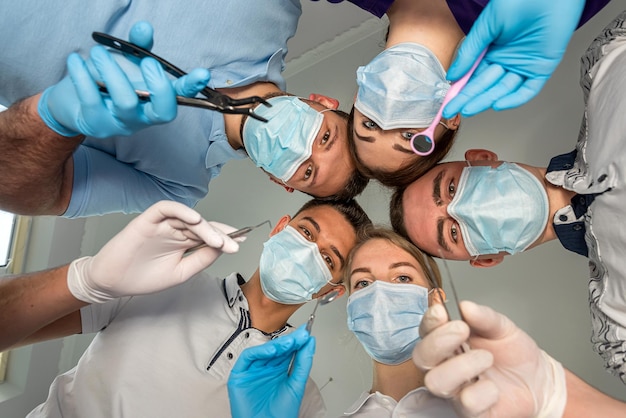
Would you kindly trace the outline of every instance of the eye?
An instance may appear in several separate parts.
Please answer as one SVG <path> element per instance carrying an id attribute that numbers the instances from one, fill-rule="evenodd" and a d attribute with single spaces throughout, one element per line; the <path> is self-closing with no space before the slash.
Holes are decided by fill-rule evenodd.
<path id="1" fill-rule="evenodd" d="M 306 227 L 302 226 L 301 225 L 300 229 L 305 237 L 307 238 L 307 240 L 311 241 L 313 238 L 311 233 Z"/>
<path id="2" fill-rule="evenodd" d="M 322 139 L 321 144 L 323 145 L 327 143 L 330 137 L 330 131 L 326 131 Z"/>
<path id="3" fill-rule="evenodd" d="M 305 171 L 304 176 L 304 180 L 308 180 L 311 177 L 313 169 L 312 165 L 309 165 Z"/>
<path id="4" fill-rule="evenodd" d="M 334 270 L 334 266 L 335 266 L 334 262 L 331 256 L 321 253 L 322 257 L 329 267 L 331 271 Z"/>
<path id="5" fill-rule="evenodd" d="M 458 234 L 457 227 L 456 223 L 453 223 L 451 227 L 451 234 L 452 240 L 456 243 L 458 238 Z"/>
<path id="6" fill-rule="evenodd" d="M 409 131 L 405 131 L 401 133 L 402 138 L 406 140 L 410 140 L 411 138 L 414 134 L 414 132 Z"/>
<path id="7" fill-rule="evenodd" d="M 354 288 L 355 290 L 363 288 L 369 286 L 369 285 L 371 282 L 367 280 L 359 280 L 354 284 Z"/>
<path id="8" fill-rule="evenodd" d="M 401 275 L 397 277 L 396 276 L 395 281 L 402 283 L 411 283 L 412 281 L 411 277 L 410 277 L 406 275 Z"/>
<path id="9" fill-rule="evenodd" d="M 362 124 L 366 129 L 370 130 L 374 130 L 379 128 L 377 124 L 374 122 L 368 119 L 364 119 L 366 120 L 363 120 Z"/>
<path id="10" fill-rule="evenodd" d="M 451 199 L 454 198 L 456 190 L 456 187 L 453 180 L 449 184 L 448 188 L 448 192 Z"/>

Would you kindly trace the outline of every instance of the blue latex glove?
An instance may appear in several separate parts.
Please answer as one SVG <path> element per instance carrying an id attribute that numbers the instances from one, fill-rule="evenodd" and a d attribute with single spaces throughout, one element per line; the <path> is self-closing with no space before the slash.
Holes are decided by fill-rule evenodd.
<path id="1" fill-rule="evenodd" d="M 459 113 L 465 116 L 471 116 L 490 108 L 501 110 L 517 107 L 532 99 L 541 89 L 556 68 L 565 52 L 567 45 L 579 21 L 586 0 L 491 0 L 474 23 L 469 33 L 463 42 L 454 61 L 447 74 L 449 80 L 454 81 L 463 76 L 471 67 L 482 50 L 489 47 L 485 57 L 468 83 L 457 97 L 446 106 L 443 113 L 443 118 L 450 118 Z"/>
<path id="2" fill-rule="evenodd" d="M 259 346 L 248 348 L 244 350 L 232 369 L 228 382 L 228 389 L 232 418 L 297 417 L 305 391 L 306 384 L 312 365 L 315 348 L 315 340 L 302 326 L 290 334 L 277 338 Z M 287 374 L 293 352 L 297 352 L 295 358 L 291 375 Z"/>
<path id="3" fill-rule="evenodd" d="M 78 54 L 71 54 L 67 60 L 68 76 L 55 85 L 45 90 L 38 104 L 39 114 L 49 128 L 64 136 L 74 136 L 81 134 L 101 138 L 117 135 L 129 135 L 148 126 L 170 122 L 176 117 L 177 111 L 176 95 L 193 97 L 206 85 L 210 78 L 208 69 L 195 69 L 185 76 L 174 80 L 170 79 L 157 61 L 151 58 L 146 58 L 141 61 L 138 67 L 122 55 L 110 52 L 102 46 L 95 46 L 90 52 L 90 59 L 86 62 Z M 144 21 L 131 29 L 131 39 L 144 48 L 152 45 L 152 27 Z M 144 89 L 151 93 L 151 101 L 140 101 L 134 91 L 135 88 Z M 101 94 L 95 80 L 101 80 L 107 87 L 109 95 Z M 116 61 L 115 54 L 120 61 Z"/>

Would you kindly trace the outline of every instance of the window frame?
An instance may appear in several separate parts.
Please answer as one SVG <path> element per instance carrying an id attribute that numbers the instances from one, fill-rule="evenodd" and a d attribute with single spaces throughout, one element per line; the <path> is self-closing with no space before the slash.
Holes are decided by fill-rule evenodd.
<path id="1" fill-rule="evenodd" d="M 7 265 L 0 267 L 0 276 L 14 275 L 22 273 L 24 269 L 27 251 L 28 240 L 30 232 L 32 219 L 29 217 L 16 215 L 13 227 Z M 4 382 L 6 377 L 6 370 L 10 351 L 0 352 L 0 384 Z"/>

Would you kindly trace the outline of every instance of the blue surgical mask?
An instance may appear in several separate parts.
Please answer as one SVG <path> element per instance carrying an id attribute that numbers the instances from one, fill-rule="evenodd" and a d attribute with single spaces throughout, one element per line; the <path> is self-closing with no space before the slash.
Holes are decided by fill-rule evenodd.
<path id="1" fill-rule="evenodd" d="M 394 365 L 407 361 L 410 357 L 413 349 L 419 339 L 419 326 L 428 307 L 428 290 L 424 287 L 412 284 L 392 283 L 381 281 L 375 281 L 368 286 L 351 294 L 347 303 L 348 329 L 352 331 L 363 346 L 366 352 L 375 360 L 383 364 Z"/>
<path id="2" fill-rule="evenodd" d="M 323 113 L 319 112 L 295 96 L 281 96 L 268 99 L 272 107 L 260 105 L 255 108 L 255 113 L 269 121 L 264 122 L 248 117 L 242 131 L 244 146 L 250 158 L 256 165 L 284 182 L 289 181 L 301 164 L 311 156 L 313 143 L 321 127 L 323 120 Z"/>
<path id="3" fill-rule="evenodd" d="M 290 226 L 286 226 L 283 230 L 271 237 L 264 245 L 260 260 L 260 279 L 263 292 L 267 297 L 276 302 L 286 304 L 300 304 L 312 300 L 312 295 L 318 291 L 327 284 L 332 284 L 332 275 L 327 265 L 324 261 L 316 243 L 306 240 L 297 230 Z"/>
<path id="4" fill-rule="evenodd" d="M 464 168 L 459 180 L 454 197 L 447 207 L 448 214 L 458 222 L 466 249 L 472 257 L 485 254 L 497 254 L 502 251 L 512 254 L 525 250 L 541 236 L 546 226 L 549 214 L 549 204 L 545 188 L 537 178 L 527 170 L 514 163 L 503 162 L 499 167 L 493 168 L 489 166 L 474 166 Z"/>
<path id="5" fill-rule="evenodd" d="M 358 92 L 354 107 L 384 130 L 400 128 L 416 128 L 429 126 L 436 115 L 450 86 L 446 79 L 446 72 L 437 58 L 429 49 L 419 44 L 411 43 L 402 43 L 384 50 L 367 65 L 357 69 Z"/>

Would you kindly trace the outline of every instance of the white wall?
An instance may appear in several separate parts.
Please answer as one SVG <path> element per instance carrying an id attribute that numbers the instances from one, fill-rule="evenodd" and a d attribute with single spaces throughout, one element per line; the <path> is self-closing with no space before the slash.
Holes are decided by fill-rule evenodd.
<path id="1" fill-rule="evenodd" d="M 563 250 L 557 242 L 509 259 L 494 269 L 474 269 L 465 263 L 451 261 L 450 266 L 460 297 L 489 305 L 508 315 L 537 340 L 544 349 L 585 380 L 607 393 L 626 400 L 626 393 L 621 383 L 603 370 L 601 359 L 592 351 L 590 341 L 590 322 L 587 301 L 587 264 L 585 259 Z M 461 133 L 450 158 L 459 159 L 467 148 L 480 147 L 495 150 L 503 159 L 545 166 L 551 156 L 572 150 L 575 144 L 582 111 L 582 95 L 578 86 L 579 56 L 591 40 L 609 20 L 619 12 L 622 5 L 615 1 L 574 36 L 565 59 L 539 96 L 525 107 L 497 114 L 489 112 L 464 121 Z M 313 332 L 318 340 L 313 376 L 320 386 L 333 379 L 322 391 L 331 416 L 337 416 L 364 390 L 369 389 L 371 378 L 370 360 L 345 327 L 345 297 L 319 310 Z M 284 214 L 293 214 L 308 198 L 298 193 L 289 195 L 271 183 L 248 161 L 232 161 L 211 185 L 209 196 L 196 207 L 206 218 L 240 226 L 254 224 L 269 218 L 273 225 Z M 291 62 L 287 69 L 289 91 L 306 96 L 310 91 L 338 97 L 346 111 L 355 90 L 354 73 L 357 66 L 366 63 L 382 48 L 383 25 L 369 20 L 364 27 L 371 35 L 313 65 L 306 57 Z M 68 261 L 80 254 L 92 254 L 132 218 L 121 214 L 87 219 L 81 242 L 82 226 L 75 221 L 43 219 L 35 226 L 33 254 L 44 254 L 50 247 L 53 253 L 28 266 L 32 270 Z M 45 389 L 58 368 L 65 370 L 74 362 L 85 343 L 85 337 L 21 349 L 19 358 L 30 365 L 28 377 L 16 393 L 25 393 L 0 406 L 0 417 L 20 417 L 45 398 Z M 247 275 L 254 271 L 268 229 L 252 233 L 236 255 L 221 258 L 211 269 L 216 274 L 225 274 L 235 270 Z M 376 223 L 387 224 L 387 191 L 371 184 L 358 200 Z M 291 323 L 297 325 L 305 321 L 312 308 L 309 304 L 292 317 Z"/>

